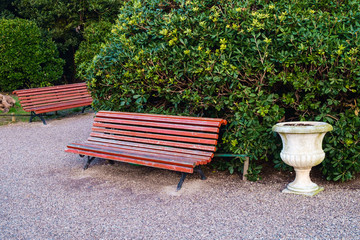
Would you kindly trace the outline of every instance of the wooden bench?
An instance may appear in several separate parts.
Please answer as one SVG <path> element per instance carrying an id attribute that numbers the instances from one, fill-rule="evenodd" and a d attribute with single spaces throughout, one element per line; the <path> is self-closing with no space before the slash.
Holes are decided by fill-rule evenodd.
<path id="1" fill-rule="evenodd" d="M 19 98 L 20 103 L 24 110 L 31 113 L 30 120 L 29 122 L 32 122 L 32 119 L 37 116 L 41 119 L 44 124 L 46 124 L 43 114 L 50 112 L 67 109 L 78 107 L 83 107 L 82 112 L 84 112 L 85 107 L 90 106 L 92 102 L 92 98 L 90 94 L 87 89 L 86 83 L 78 83 L 74 84 L 71 84 L 48 87 L 37 88 L 17 90 L 12 93 L 16 94 Z"/>
<path id="2" fill-rule="evenodd" d="M 180 189 L 187 174 L 196 171 L 201 175 L 201 179 L 206 179 L 199 166 L 209 163 L 212 159 L 216 150 L 217 141 L 219 134 L 219 129 L 222 124 L 226 125 L 227 121 L 222 119 L 161 115 L 117 112 L 107 111 L 99 111 L 96 115 L 90 136 L 85 143 L 70 143 L 64 151 L 77 154 L 83 157 L 87 156 L 87 162 L 84 167 L 86 170 L 94 157 L 148 166 L 182 172 L 177 188 Z"/>

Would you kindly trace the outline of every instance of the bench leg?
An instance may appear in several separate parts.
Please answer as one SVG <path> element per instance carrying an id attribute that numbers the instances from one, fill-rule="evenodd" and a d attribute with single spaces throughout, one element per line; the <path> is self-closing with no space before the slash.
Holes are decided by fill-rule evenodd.
<path id="1" fill-rule="evenodd" d="M 183 173 L 182 171 L 181 175 L 182 174 L 179 182 L 177 186 L 177 191 L 179 191 L 180 190 L 185 179 L 188 174 L 189 173 Z"/>
<path id="2" fill-rule="evenodd" d="M 46 125 L 45 119 L 43 118 L 42 114 L 36 114 L 35 112 L 31 111 L 31 114 L 29 122 L 31 123 L 33 118 L 37 116 L 40 118 L 44 125 Z"/>
<path id="3" fill-rule="evenodd" d="M 91 162 L 96 158 L 94 157 L 92 157 L 88 156 L 88 159 L 83 169 L 86 170 L 89 166 Z"/>
<path id="4" fill-rule="evenodd" d="M 82 109 L 82 113 L 84 113 L 85 109 L 88 108 L 92 108 L 92 106 L 90 105 L 88 106 L 84 106 Z"/>
<path id="5" fill-rule="evenodd" d="M 180 174 L 182 174 L 179 182 L 177 186 L 177 191 L 179 191 L 180 190 L 185 179 L 188 174 L 189 173 L 185 173 L 183 172 Z M 207 179 L 202 170 L 200 166 L 196 166 L 194 169 L 194 171 L 200 174 L 201 178 L 201 180 L 205 180 Z"/>
<path id="6" fill-rule="evenodd" d="M 200 174 L 201 178 L 201 180 L 206 180 L 207 179 L 202 170 L 200 166 L 196 166 L 194 169 L 196 172 Z"/>

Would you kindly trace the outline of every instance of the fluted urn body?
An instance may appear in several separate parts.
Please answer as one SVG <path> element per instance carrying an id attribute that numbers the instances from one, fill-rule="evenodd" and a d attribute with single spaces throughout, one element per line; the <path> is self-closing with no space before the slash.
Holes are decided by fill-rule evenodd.
<path id="1" fill-rule="evenodd" d="M 287 185 L 283 192 L 288 193 L 292 193 L 308 195 L 312 196 L 323 190 L 323 188 L 312 182 L 310 178 L 310 172 L 312 167 L 321 163 L 325 157 L 325 153 L 322 148 L 322 142 L 326 132 L 330 131 L 333 129 L 331 125 L 323 122 L 317 122 L 303 121 L 301 122 L 287 122 L 279 123 L 273 126 L 273 131 L 278 132 L 282 140 L 283 148 L 280 154 L 281 159 L 287 164 L 293 167 L 296 173 L 295 180 Z"/>

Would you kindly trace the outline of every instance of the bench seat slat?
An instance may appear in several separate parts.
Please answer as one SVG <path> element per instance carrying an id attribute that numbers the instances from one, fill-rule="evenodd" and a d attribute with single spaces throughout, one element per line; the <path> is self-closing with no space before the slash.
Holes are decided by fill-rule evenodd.
<path id="1" fill-rule="evenodd" d="M 30 103 L 26 103 L 22 105 L 24 109 L 27 108 L 34 108 L 32 109 L 41 108 L 46 108 L 47 106 L 62 105 L 71 105 L 71 103 L 89 102 L 93 98 L 89 97 L 81 97 L 77 98 L 60 99 L 56 99 L 49 101 L 46 100 L 42 102 L 40 102 L 36 104 Z"/>
<path id="2" fill-rule="evenodd" d="M 184 148 L 195 149 L 200 150 L 211 151 L 215 152 L 216 148 L 215 146 L 211 146 L 195 144 L 191 144 L 178 142 L 167 141 L 161 140 L 157 140 L 142 138 L 131 137 L 115 135 L 96 133 L 97 132 L 92 132 L 89 136 L 96 137 L 112 139 L 127 141 L 134 142 L 144 143 L 161 145 L 168 146 Z"/>
<path id="3" fill-rule="evenodd" d="M 147 126 L 163 128 L 179 129 L 186 130 L 195 130 L 203 132 L 210 132 L 217 133 L 219 132 L 219 128 L 213 127 L 209 127 L 197 126 L 180 124 L 164 123 L 157 122 L 141 121 L 130 120 L 122 119 L 117 119 L 105 118 L 95 117 L 94 121 L 97 122 L 106 123 L 123 124 L 134 125 L 143 126 Z"/>
<path id="4" fill-rule="evenodd" d="M 80 103 L 78 104 L 74 104 L 70 106 L 72 107 L 66 106 L 61 106 L 54 108 L 50 109 L 38 110 L 35 112 L 38 114 L 45 113 L 53 111 L 58 111 L 67 109 L 72 108 L 87 106 L 91 104 L 91 103 L 86 104 Z"/>
<path id="5" fill-rule="evenodd" d="M 118 151 L 117 150 L 129 151 L 127 150 L 138 152 L 136 153 L 148 154 L 148 153 L 155 156 L 162 156 L 165 158 L 176 159 L 182 161 L 193 163 L 195 163 L 195 165 L 200 165 L 209 163 L 211 160 L 211 156 L 203 156 L 183 153 L 171 152 L 164 151 L 160 150 L 148 149 L 134 147 L 126 146 L 121 146 L 112 144 L 98 143 L 88 142 L 88 141 L 82 144 L 77 143 L 78 145 L 82 145 L 87 146 L 99 148 L 106 150 L 108 150 L 106 149 Z"/>
<path id="6" fill-rule="evenodd" d="M 174 152 L 170 152 L 161 150 L 150 149 L 142 148 L 127 146 L 123 146 L 114 144 L 104 143 L 96 143 L 87 141 L 83 144 L 77 143 L 77 145 L 83 145 L 96 147 L 100 147 L 104 149 L 113 149 L 117 150 L 118 149 L 127 150 L 131 150 L 139 152 L 150 153 L 154 153 L 158 155 L 170 156 L 175 157 L 181 157 L 193 159 L 197 164 L 204 164 L 208 163 L 211 159 L 210 155 L 209 157 L 203 156 L 190 154 Z"/>
<path id="7" fill-rule="evenodd" d="M 91 104 L 92 103 L 92 99 L 90 98 L 86 99 L 82 99 L 81 101 L 69 101 L 61 103 L 46 105 L 34 106 L 24 107 L 24 110 L 27 111 L 33 111 L 37 113 L 42 113 L 47 112 L 60 110 L 78 107 L 82 106 L 86 106 Z"/>
<path id="8" fill-rule="evenodd" d="M 179 136 L 167 135 L 148 133 L 129 131 L 115 130 L 111 129 L 107 129 L 95 127 L 93 127 L 92 130 L 94 132 L 109 133 L 119 135 L 131 136 L 138 137 L 153 139 L 157 139 L 175 141 L 192 143 L 205 144 L 216 145 L 217 141 L 215 140 L 200 138 L 183 137 Z"/>
<path id="9" fill-rule="evenodd" d="M 163 146 L 150 144 L 138 143 L 115 140 L 102 138 L 92 137 L 88 137 L 88 142 L 111 144 L 117 145 L 124 146 L 136 147 L 146 149 L 152 149 L 169 152 L 180 153 L 185 153 L 195 155 L 208 157 L 212 158 L 214 156 L 214 152 L 196 150 L 180 148 L 171 147 L 167 146 Z"/>
<path id="10" fill-rule="evenodd" d="M 193 173 L 193 168 L 191 167 L 178 166 L 174 165 L 156 162 L 147 161 L 143 160 L 128 158 L 110 155 L 91 152 L 73 149 L 67 149 L 64 151 L 74 153 L 76 154 L 85 155 L 101 158 L 113 160 L 130 163 L 148 166 L 151 167 L 159 168 L 164 169 L 176 171 L 189 173 Z"/>
<path id="11" fill-rule="evenodd" d="M 194 125 L 196 125 L 218 127 L 222 124 L 221 121 L 203 121 L 200 119 L 192 120 L 194 119 L 178 118 L 164 118 L 152 116 L 140 115 L 135 115 L 123 114 L 119 112 L 115 114 L 102 111 L 101 111 L 99 112 L 98 112 L 97 116 L 101 117 L 105 117 L 119 119 L 125 119 L 143 121 L 163 122 L 170 123 L 176 123 Z"/>
<path id="12" fill-rule="evenodd" d="M 21 102 L 23 106 L 37 106 L 48 105 L 61 102 L 78 101 L 85 100 L 83 99 L 88 99 L 92 98 L 89 96 L 85 96 L 75 95 L 73 96 L 57 97 L 40 99 L 35 101 L 31 100 Z"/>
<path id="13" fill-rule="evenodd" d="M 196 137 L 212 139 L 218 139 L 218 134 L 204 133 L 201 132 L 187 131 L 174 130 L 170 129 L 158 128 L 150 127 L 152 128 L 146 127 L 139 127 L 135 125 L 131 125 L 113 124 L 107 124 L 96 122 L 94 122 L 93 126 L 98 127 L 127 130 L 142 132 L 160 133 L 165 134 L 174 135 L 185 136 Z"/>
<path id="14" fill-rule="evenodd" d="M 160 155 L 148 152 L 142 152 L 126 149 L 128 150 L 117 148 L 105 148 L 101 146 L 92 145 L 92 146 L 84 144 L 70 144 L 66 147 L 73 149 L 78 149 L 98 153 L 104 153 L 109 155 L 113 155 L 123 157 L 130 157 L 136 159 L 156 162 L 167 163 L 169 164 L 189 167 L 194 167 L 196 164 L 196 159 L 187 158 L 167 155 Z"/>

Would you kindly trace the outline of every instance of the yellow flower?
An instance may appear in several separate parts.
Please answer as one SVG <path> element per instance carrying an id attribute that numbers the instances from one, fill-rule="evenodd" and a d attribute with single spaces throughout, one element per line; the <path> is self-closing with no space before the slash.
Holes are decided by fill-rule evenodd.
<path id="1" fill-rule="evenodd" d="M 221 38 L 223 39 L 220 39 L 220 43 L 223 44 L 227 43 L 227 40 L 225 38 Z"/>
<path id="2" fill-rule="evenodd" d="M 178 37 L 176 37 L 172 39 L 168 42 L 169 44 L 169 46 L 171 46 L 175 45 L 178 39 L 176 38 Z"/>
<path id="3" fill-rule="evenodd" d="M 185 49 L 184 54 L 189 55 L 190 54 L 190 50 L 186 50 Z"/>
<path id="4" fill-rule="evenodd" d="M 270 39 L 266 37 L 265 36 L 264 42 L 267 42 L 265 43 L 270 44 L 272 41 L 272 39 Z"/>
<path id="5" fill-rule="evenodd" d="M 279 18 L 281 22 L 285 19 L 285 15 L 280 15 Z"/>
<path id="6" fill-rule="evenodd" d="M 198 46 L 197 50 L 201 51 L 202 49 L 202 47 L 200 46 Z"/>
<path id="7" fill-rule="evenodd" d="M 186 35 L 190 35 L 192 31 L 191 29 L 187 28 L 184 32 Z"/>
<path id="8" fill-rule="evenodd" d="M 165 36 L 168 34 L 168 30 L 166 29 L 162 29 L 162 31 L 161 29 L 159 33 L 162 35 L 166 35 Z"/>

